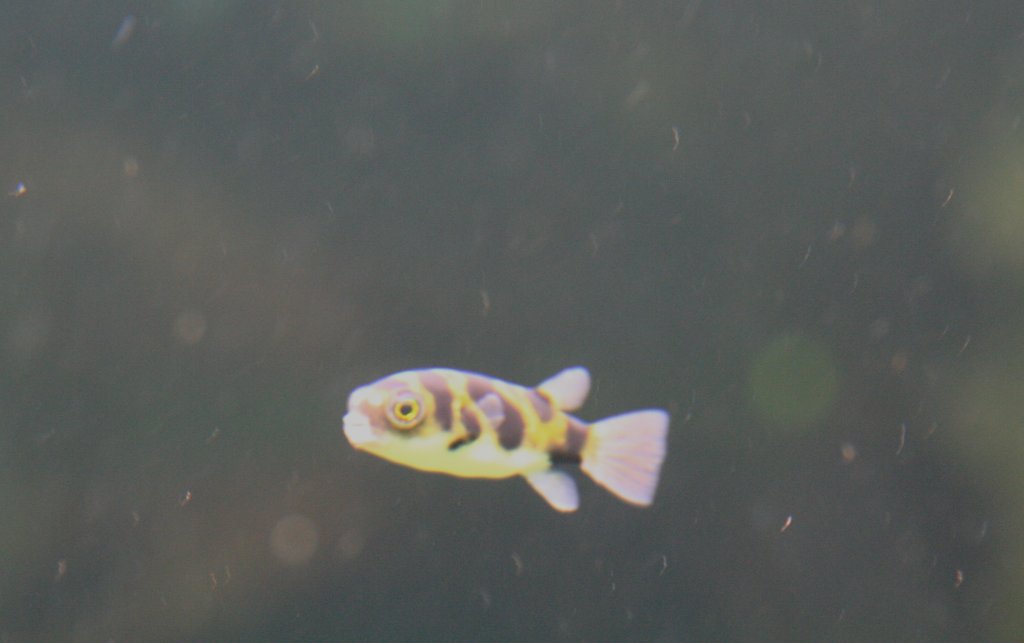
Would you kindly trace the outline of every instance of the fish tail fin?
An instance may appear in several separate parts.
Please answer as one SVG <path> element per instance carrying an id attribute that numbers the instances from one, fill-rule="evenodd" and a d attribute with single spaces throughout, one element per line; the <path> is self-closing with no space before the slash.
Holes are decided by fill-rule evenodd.
<path id="1" fill-rule="evenodd" d="M 620 498 L 633 504 L 647 506 L 652 503 L 657 487 L 661 468 L 665 455 L 669 414 L 657 408 L 632 412 L 604 419 L 591 425 L 586 446 L 582 455 L 581 468 L 594 480 Z"/>

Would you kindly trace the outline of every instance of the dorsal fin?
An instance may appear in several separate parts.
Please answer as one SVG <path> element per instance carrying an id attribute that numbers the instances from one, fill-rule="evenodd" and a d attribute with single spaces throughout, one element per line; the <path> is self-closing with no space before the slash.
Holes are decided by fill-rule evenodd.
<path id="1" fill-rule="evenodd" d="M 591 382 L 589 372 L 583 367 L 573 367 L 564 370 L 547 379 L 537 386 L 537 390 L 547 395 L 558 409 L 565 411 L 573 411 L 578 409 L 584 402 L 589 392 Z"/>

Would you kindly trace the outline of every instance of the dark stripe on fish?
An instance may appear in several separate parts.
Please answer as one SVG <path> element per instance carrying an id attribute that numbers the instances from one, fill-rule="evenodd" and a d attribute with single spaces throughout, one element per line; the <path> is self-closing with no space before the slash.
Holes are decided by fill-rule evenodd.
<path id="1" fill-rule="evenodd" d="M 534 390 L 528 390 L 528 397 L 534 410 L 537 414 L 541 422 L 547 422 L 551 420 L 553 416 L 553 409 L 551 404 L 545 396 Z"/>
<path id="2" fill-rule="evenodd" d="M 565 446 L 564 448 L 567 453 L 579 456 L 582 452 L 588 436 L 588 430 L 586 426 L 574 418 L 568 416 L 567 421 L 567 429 Z"/>
<path id="3" fill-rule="evenodd" d="M 503 397 L 501 397 L 505 413 L 504 421 L 497 428 L 499 443 L 505 450 L 512 450 L 519 447 L 523 440 L 525 427 L 522 415 L 516 407 Z"/>
<path id="4" fill-rule="evenodd" d="M 453 411 L 453 397 L 446 378 L 436 373 L 428 371 L 420 374 L 420 382 L 434 398 L 435 404 L 435 416 L 442 429 L 446 431 L 452 429 Z"/>
<path id="5" fill-rule="evenodd" d="M 467 380 L 467 392 L 470 398 L 476 401 L 495 391 L 494 387 L 488 379 L 477 375 L 470 375 Z"/>
<path id="6" fill-rule="evenodd" d="M 574 418 L 567 416 L 567 424 L 566 439 L 564 445 L 560 448 L 556 448 L 550 453 L 550 457 L 553 464 L 560 464 L 564 463 L 579 464 L 582 458 L 582 452 L 585 445 L 588 434 L 588 430 L 586 426 Z"/>
<path id="7" fill-rule="evenodd" d="M 553 465 L 568 464 L 575 464 L 577 465 L 581 463 L 581 457 L 578 455 L 570 455 L 563 451 L 554 451 L 550 453 L 550 460 Z"/>
<path id="8" fill-rule="evenodd" d="M 475 413 L 464 407 L 461 411 L 461 417 L 462 423 L 465 428 L 470 440 L 475 440 L 480 436 L 481 430 L 479 421 Z"/>

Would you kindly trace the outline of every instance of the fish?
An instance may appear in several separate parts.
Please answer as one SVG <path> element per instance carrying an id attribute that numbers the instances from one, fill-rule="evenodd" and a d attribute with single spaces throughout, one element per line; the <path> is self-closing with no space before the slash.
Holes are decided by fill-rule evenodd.
<path id="1" fill-rule="evenodd" d="M 521 476 L 552 507 L 561 512 L 574 512 L 579 506 L 578 486 L 568 470 L 576 466 L 598 484 L 626 502 L 643 508 L 653 503 L 665 455 L 670 415 L 665 410 L 653 408 L 630 412 L 589 423 L 570 414 L 582 406 L 590 390 L 591 376 L 584 366 L 566 369 L 530 388 L 481 374 L 445 368 L 409 370 L 387 376 L 350 392 L 342 430 L 351 446 L 393 463 L 419 470 L 466 478 L 500 479 Z"/>

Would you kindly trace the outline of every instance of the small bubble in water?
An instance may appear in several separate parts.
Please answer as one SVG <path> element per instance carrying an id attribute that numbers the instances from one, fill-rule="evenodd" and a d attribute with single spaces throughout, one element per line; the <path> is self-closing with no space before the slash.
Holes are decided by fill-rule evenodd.
<path id="1" fill-rule="evenodd" d="M 123 173 L 126 178 L 134 178 L 138 176 L 140 169 L 139 161 L 135 157 L 129 156 L 123 160 Z"/>
<path id="2" fill-rule="evenodd" d="M 193 310 L 187 310 L 180 313 L 175 320 L 174 329 L 175 337 L 182 343 L 186 345 L 194 345 L 201 341 L 205 334 L 207 325 L 205 317 L 201 312 Z"/>
<path id="3" fill-rule="evenodd" d="M 341 535 L 336 544 L 335 552 L 336 558 L 342 561 L 348 561 L 358 557 L 363 550 L 365 545 L 365 536 L 361 529 L 350 529 Z"/>
<path id="4" fill-rule="evenodd" d="M 841 452 L 842 458 L 845 463 L 850 463 L 854 461 L 857 456 L 857 448 L 852 444 L 848 442 L 842 444 L 841 448 Z"/>
<path id="5" fill-rule="evenodd" d="M 317 529 L 313 521 L 301 514 L 291 514 L 281 519 L 273 528 L 270 535 L 270 547 L 274 556 L 283 563 L 290 565 L 299 565 L 307 563 L 313 556 L 318 546 L 319 537 Z"/>

